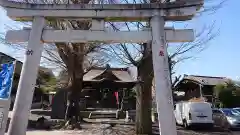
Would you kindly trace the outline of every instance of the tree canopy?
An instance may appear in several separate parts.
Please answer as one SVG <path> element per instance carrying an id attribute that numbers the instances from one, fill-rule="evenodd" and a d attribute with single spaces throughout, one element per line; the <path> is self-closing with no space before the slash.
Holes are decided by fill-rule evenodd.
<path id="1" fill-rule="evenodd" d="M 236 86 L 233 82 L 228 82 L 230 83 L 224 84 L 226 85 L 220 84 L 216 86 L 215 86 L 214 90 L 216 98 L 220 101 L 221 105 L 221 107 L 236 107 L 240 105 L 240 87 Z"/>

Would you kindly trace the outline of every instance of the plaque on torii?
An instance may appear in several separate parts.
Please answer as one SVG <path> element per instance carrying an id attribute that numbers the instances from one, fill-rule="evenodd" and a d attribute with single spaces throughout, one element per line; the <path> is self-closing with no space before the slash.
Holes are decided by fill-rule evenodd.
<path id="1" fill-rule="evenodd" d="M 177 135 L 174 115 L 173 114 L 172 95 L 168 63 L 168 58 L 167 53 L 166 42 L 190 42 L 194 40 L 193 30 L 189 29 L 185 30 L 169 28 L 164 28 L 165 22 L 168 21 L 182 21 L 191 20 L 199 9 L 203 6 L 205 0 L 181 0 L 165 3 L 139 4 L 60 4 L 56 5 L 52 4 L 39 4 L 21 3 L 4 0 L 0 0 L 0 5 L 5 8 L 9 17 L 16 21 L 32 21 L 32 28 L 25 28 L 21 30 L 12 30 L 7 32 L 6 39 L 10 42 L 28 42 L 27 52 L 32 52 L 30 53 L 26 53 L 20 80 L 12 119 L 9 130 L 9 135 L 25 135 L 30 108 L 33 95 L 33 89 L 35 85 L 35 81 L 43 47 L 43 43 L 69 42 L 76 43 L 80 43 L 93 41 L 111 43 L 145 43 L 150 41 L 152 44 L 152 50 L 154 73 L 154 77 L 156 84 L 156 98 L 160 131 L 160 135 Z M 88 30 L 58 30 L 46 28 L 45 20 L 49 20 L 59 18 L 74 20 L 87 20 L 92 21 L 92 27 Z M 140 21 L 145 22 L 150 21 L 150 29 L 145 29 L 141 31 L 108 31 L 105 27 L 105 21 L 120 22 Z"/>

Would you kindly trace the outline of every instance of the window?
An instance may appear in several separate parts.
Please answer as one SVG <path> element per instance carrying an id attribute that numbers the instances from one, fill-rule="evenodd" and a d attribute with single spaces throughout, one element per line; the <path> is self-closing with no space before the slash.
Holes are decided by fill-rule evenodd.
<path id="1" fill-rule="evenodd" d="M 221 114 L 223 113 L 219 110 L 213 110 L 213 114 Z"/>
<path id="2" fill-rule="evenodd" d="M 239 116 L 240 115 L 238 111 L 231 109 L 224 109 L 222 110 L 226 116 Z"/>

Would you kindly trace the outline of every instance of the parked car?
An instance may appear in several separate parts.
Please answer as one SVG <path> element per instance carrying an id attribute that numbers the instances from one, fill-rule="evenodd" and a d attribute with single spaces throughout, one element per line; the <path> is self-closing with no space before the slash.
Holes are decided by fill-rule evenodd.
<path id="1" fill-rule="evenodd" d="M 235 110 L 239 112 L 240 114 L 240 108 L 232 108 Z"/>
<path id="2" fill-rule="evenodd" d="M 213 109 L 213 116 L 214 124 L 219 127 L 225 128 L 225 129 L 229 128 L 231 129 L 240 128 L 240 116 L 239 112 L 233 109 L 229 108 L 223 108 L 219 109 Z"/>
<path id="3" fill-rule="evenodd" d="M 176 103 L 174 112 L 176 121 L 177 124 L 182 125 L 186 128 L 193 126 L 198 127 L 204 127 L 209 128 L 213 127 L 212 111 L 211 104 L 206 102 L 193 102 L 187 101 L 189 102 L 182 102 Z"/>

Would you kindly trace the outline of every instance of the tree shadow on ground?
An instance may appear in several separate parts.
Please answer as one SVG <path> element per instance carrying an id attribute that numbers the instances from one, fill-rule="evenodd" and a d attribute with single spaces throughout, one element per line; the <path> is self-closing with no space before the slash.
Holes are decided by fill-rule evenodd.
<path id="1" fill-rule="evenodd" d="M 37 122 L 33 120 L 29 120 L 28 123 L 28 129 L 31 130 L 34 128 Z M 8 131 L 11 118 L 8 118 L 5 132 L 7 132 Z"/>
<path id="2" fill-rule="evenodd" d="M 27 129 L 28 131 L 37 130 L 50 130 L 50 127 L 48 126 L 43 126 L 39 125 L 42 124 L 40 122 L 42 121 L 36 120 L 28 120 L 28 125 Z M 12 118 L 8 118 L 5 132 L 7 132 L 8 131 L 11 119 Z"/>
<path id="3" fill-rule="evenodd" d="M 97 122 L 99 123 L 103 126 L 102 127 L 98 129 L 96 128 L 93 132 L 93 134 L 96 133 L 102 132 L 103 135 L 135 135 L 136 130 L 135 129 L 135 123 L 133 122 L 128 123 L 118 122 L 120 123 L 116 122 Z M 158 125 L 154 124 L 152 126 L 152 135 L 159 135 L 159 129 Z"/>

